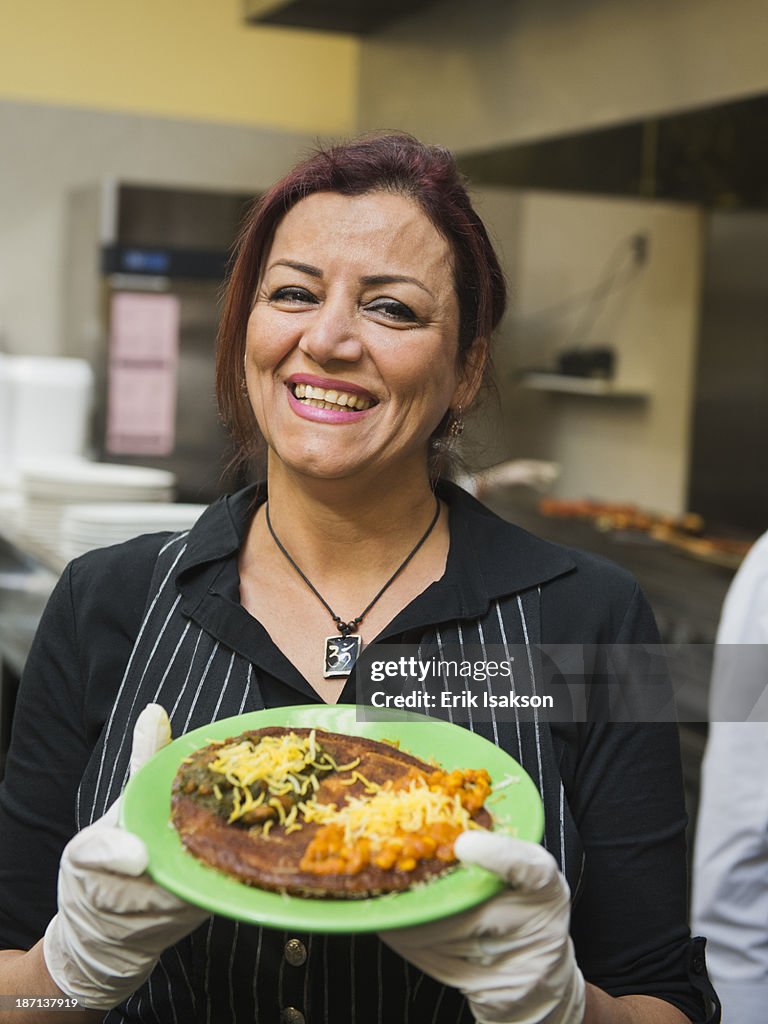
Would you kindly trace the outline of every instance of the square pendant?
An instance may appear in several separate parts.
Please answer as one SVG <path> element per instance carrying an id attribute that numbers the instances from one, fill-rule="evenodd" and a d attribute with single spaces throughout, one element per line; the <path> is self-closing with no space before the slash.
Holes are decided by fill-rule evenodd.
<path id="1" fill-rule="evenodd" d="M 333 636 L 325 638 L 324 678 L 329 678 L 349 675 L 359 655 L 361 647 L 361 637 L 352 633 L 345 636 Z"/>

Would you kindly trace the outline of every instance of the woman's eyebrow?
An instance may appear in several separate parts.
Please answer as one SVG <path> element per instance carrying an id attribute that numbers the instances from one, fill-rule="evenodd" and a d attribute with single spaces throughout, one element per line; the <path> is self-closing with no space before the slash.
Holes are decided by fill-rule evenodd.
<path id="1" fill-rule="evenodd" d="M 381 274 L 379 275 L 368 275 L 360 278 L 361 283 L 368 285 L 383 285 L 397 283 L 411 283 L 423 290 L 429 295 L 434 298 L 433 293 L 428 289 L 424 283 L 413 277 L 402 275 Z"/>
<path id="2" fill-rule="evenodd" d="M 319 268 L 299 262 L 286 259 L 282 259 L 274 262 L 270 267 L 281 266 L 285 266 L 313 277 L 322 278 L 323 274 Z"/>

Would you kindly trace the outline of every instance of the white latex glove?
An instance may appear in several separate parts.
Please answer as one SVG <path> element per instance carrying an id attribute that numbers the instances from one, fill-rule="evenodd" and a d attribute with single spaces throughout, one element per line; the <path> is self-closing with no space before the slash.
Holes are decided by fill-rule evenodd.
<path id="1" fill-rule="evenodd" d="M 119 799 L 100 820 L 79 832 L 65 847 L 60 866 L 58 884 L 58 911 L 46 930 L 43 949 L 46 966 L 53 980 L 66 995 L 77 998 L 81 1007 L 109 1010 L 131 995 L 149 976 L 162 952 L 186 936 L 209 916 L 208 912 L 187 904 L 153 882 L 145 872 L 149 857 L 144 842 L 118 826 Z M 134 732 L 130 768 L 131 775 L 171 739 L 170 724 L 164 708 L 149 703 L 140 714 Z"/>
<path id="2" fill-rule="evenodd" d="M 380 938 L 398 954 L 435 979 L 464 992 L 477 1021 L 514 1024 L 582 1024 L 584 1013 L 585 983 L 576 962 L 569 933 L 570 891 L 553 858 L 541 846 L 496 833 L 472 830 L 459 835 L 454 848 L 461 863 L 479 865 L 501 876 L 510 887 L 476 908 L 433 923 L 381 933 Z"/>

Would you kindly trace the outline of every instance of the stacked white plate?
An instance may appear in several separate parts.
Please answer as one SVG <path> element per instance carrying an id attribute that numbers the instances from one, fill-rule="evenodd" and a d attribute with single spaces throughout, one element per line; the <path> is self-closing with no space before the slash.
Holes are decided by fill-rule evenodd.
<path id="1" fill-rule="evenodd" d="M 24 532 L 37 543 L 52 550 L 59 550 L 60 524 L 63 511 L 68 505 L 103 503 L 167 503 L 174 498 L 175 477 L 173 473 L 152 468 L 106 463 L 98 463 L 76 458 L 25 461 L 19 468 L 19 486 L 24 499 L 22 522 Z"/>
<path id="2" fill-rule="evenodd" d="M 79 556 L 92 549 L 122 542 L 141 534 L 168 531 L 176 532 L 190 529 L 205 509 L 206 505 L 188 504 L 127 503 L 123 504 L 99 503 L 69 505 L 62 512 L 60 528 L 59 554 L 68 560 Z"/>

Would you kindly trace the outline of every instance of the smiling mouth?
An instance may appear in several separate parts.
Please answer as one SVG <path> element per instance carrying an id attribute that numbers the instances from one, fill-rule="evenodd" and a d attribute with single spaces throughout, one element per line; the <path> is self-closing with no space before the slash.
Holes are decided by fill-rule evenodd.
<path id="1" fill-rule="evenodd" d="M 342 391 L 338 389 L 326 389 L 302 383 L 290 385 L 293 396 L 303 404 L 322 409 L 347 409 L 353 411 L 364 411 L 375 404 L 374 400 L 365 396 Z"/>

